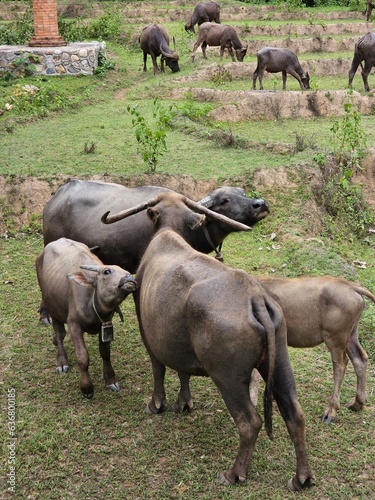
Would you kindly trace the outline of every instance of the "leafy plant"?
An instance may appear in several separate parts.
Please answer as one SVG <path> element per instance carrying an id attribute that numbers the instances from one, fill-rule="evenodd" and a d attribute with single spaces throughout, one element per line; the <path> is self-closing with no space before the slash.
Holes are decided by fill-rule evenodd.
<path id="1" fill-rule="evenodd" d="M 186 92 L 186 100 L 183 104 L 176 106 L 179 111 L 185 116 L 193 121 L 199 121 L 204 118 L 207 118 L 209 111 L 213 110 L 213 105 L 208 102 L 202 103 L 195 101 L 191 92 Z"/>
<path id="2" fill-rule="evenodd" d="M 212 82 L 216 84 L 217 86 L 225 84 L 225 82 L 231 82 L 232 80 L 232 75 L 230 71 L 220 64 L 217 69 L 211 78 Z"/>
<path id="3" fill-rule="evenodd" d="M 134 129 L 139 151 L 140 151 L 143 159 L 151 172 L 156 171 L 156 166 L 160 158 L 167 150 L 166 140 L 167 130 L 171 121 L 175 114 L 172 104 L 168 107 L 163 107 L 159 99 L 154 99 L 152 113 L 153 122 L 148 122 L 139 110 L 137 105 L 133 106 L 128 105 L 127 110 L 132 116 L 132 124 Z"/>
<path id="4" fill-rule="evenodd" d="M 333 151 L 332 151 L 334 158 L 342 170 L 342 177 L 340 181 L 342 185 L 345 189 L 349 189 L 350 180 L 356 170 L 360 169 L 360 160 L 364 157 L 367 146 L 366 135 L 361 123 L 361 115 L 354 103 L 352 93 L 350 90 L 347 101 L 344 104 L 344 108 L 345 114 L 343 118 L 334 120 L 330 129 L 333 135 L 333 142 L 332 140 Z"/>
<path id="5" fill-rule="evenodd" d="M 108 71 L 115 69 L 115 63 L 107 58 L 104 51 L 103 50 L 99 50 L 98 57 L 98 64 L 96 68 L 94 69 L 93 73 L 98 76 L 103 77 L 108 73 Z"/>

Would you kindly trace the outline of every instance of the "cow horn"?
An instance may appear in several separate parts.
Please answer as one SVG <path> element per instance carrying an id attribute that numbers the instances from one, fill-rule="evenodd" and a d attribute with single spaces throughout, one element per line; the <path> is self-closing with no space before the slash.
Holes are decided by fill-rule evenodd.
<path id="1" fill-rule="evenodd" d="M 175 38 L 173 35 L 173 41 L 174 51 L 176 54 L 176 43 Z"/>
<path id="2" fill-rule="evenodd" d="M 113 215 L 109 216 L 110 211 L 106 212 L 101 218 L 101 222 L 105 224 L 110 224 L 118 221 L 147 209 L 147 208 L 155 205 L 160 202 L 160 198 L 157 196 L 146 202 L 144 202 L 129 209 L 124 210 Z"/>
<path id="3" fill-rule="evenodd" d="M 166 58 L 172 58 L 178 60 L 179 57 L 177 53 L 176 52 L 170 53 L 165 52 L 162 48 L 162 44 L 160 44 L 160 51 L 162 55 Z"/>
<path id="4" fill-rule="evenodd" d="M 98 265 L 81 265 L 80 268 L 86 270 L 96 272 L 98 273 L 100 269 Z"/>
<path id="5" fill-rule="evenodd" d="M 212 211 L 204 206 L 185 197 L 184 201 L 186 205 L 190 208 L 206 215 L 211 218 L 222 222 L 230 226 L 234 229 L 241 231 L 247 231 L 252 230 L 252 227 L 246 225 L 229 218 L 225 216 Z"/>
<path id="6" fill-rule="evenodd" d="M 210 208 L 213 204 L 213 198 L 209 195 L 208 195 L 202 199 L 198 202 L 197 203 L 206 207 L 206 208 Z"/>

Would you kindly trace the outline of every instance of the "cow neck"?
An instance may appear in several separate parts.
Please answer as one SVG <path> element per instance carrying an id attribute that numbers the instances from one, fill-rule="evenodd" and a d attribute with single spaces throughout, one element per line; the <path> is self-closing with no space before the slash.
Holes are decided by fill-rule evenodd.
<path id="1" fill-rule="evenodd" d="M 203 230 L 208 243 L 215 252 L 216 253 L 215 258 L 216 259 L 222 262 L 223 262 L 223 257 L 221 253 L 222 245 L 222 241 L 217 248 L 215 246 L 212 240 L 208 231 L 207 226 L 205 223 L 203 226 Z"/>
<path id="2" fill-rule="evenodd" d="M 98 318 L 102 324 L 112 320 L 114 314 L 114 310 L 111 312 L 109 320 L 105 321 L 103 320 L 99 314 L 95 305 L 95 301 L 96 291 L 94 288 L 93 298 L 92 299 L 92 303 L 94 311 L 96 314 Z"/>

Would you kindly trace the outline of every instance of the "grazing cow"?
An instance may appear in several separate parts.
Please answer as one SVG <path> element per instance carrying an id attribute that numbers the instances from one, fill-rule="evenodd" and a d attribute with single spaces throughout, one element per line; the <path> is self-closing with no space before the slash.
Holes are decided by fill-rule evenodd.
<path id="1" fill-rule="evenodd" d="M 374 7 L 375 6 L 373 2 L 372 4 L 372 0 L 367 0 L 366 3 L 366 8 L 363 14 L 367 16 L 366 17 L 367 22 L 371 22 L 372 10 Z"/>
<path id="2" fill-rule="evenodd" d="M 218 3 L 214 1 L 209 1 L 207 2 L 199 2 L 195 7 L 192 15 L 189 22 L 185 23 L 185 30 L 188 32 L 194 33 L 195 31 L 194 27 L 196 23 L 199 26 L 204 23 L 213 21 L 220 24 L 220 7 Z"/>
<path id="3" fill-rule="evenodd" d="M 368 82 L 368 76 L 370 73 L 373 66 L 375 66 L 375 33 L 369 32 L 363 36 L 359 39 L 355 45 L 354 54 L 350 70 L 349 71 L 349 86 L 351 87 L 354 76 L 357 70 L 359 65 L 361 65 L 362 71 L 362 77 L 364 85 L 366 91 L 369 92 L 370 90 Z M 363 60 L 365 63 L 364 68 L 362 64 Z"/>
<path id="4" fill-rule="evenodd" d="M 100 224 L 101 215 L 107 210 L 117 212 L 148 200 L 160 193 L 171 191 L 163 187 L 147 186 L 128 188 L 119 184 L 96 181 L 86 181 L 75 179 L 60 187 L 56 193 L 46 204 L 43 213 L 43 232 L 45 245 L 64 236 L 86 244 L 89 248 L 99 245 L 98 257 L 105 263 L 118 265 L 134 273 L 154 233 L 154 226 L 144 212 L 129 219 L 125 219 L 114 227 Z M 216 212 L 251 227 L 270 213 L 267 204 L 263 199 L 247 198 L 243 189 L 225 186 L 215 190 L 198 202 Z M 188 241 L 194 248 L 205 254 L 219 249 L 222 242 L 234 229 L 216 220 L 208 219 L 204 226 L 190 233 Z"/>
<path id="5" fill-rule="evenodd" d="M 140 46 L 143 52 L 143 57 L 144 63 L 143 70 L 147 72 L 146 62 L 147 58 L 147 54 L 150 54 L 153 64 L 153 72 L 154 76 L 158 72 L 157 57 L 161 56 L 160 72 L 164 72 L 164 61 L 169 68 L 174 72 L 180 71 L 178 61 L 179 57 L 176 51 L 176 46 L 174 37 L 173 36 L 174 50 L 172 51 L 169 46 L 169 36 L 165 28 L 160 25 L 154 24 L 149 24 L 148 26 L 144 27 L 139 39 Z"/>
<path id="6" fill-rule="evenodd" d="M 73 343 L 80 372 L 80 387 L 83 395 L 88 398 L 93 398 L 94 388 L 88 371 L 89 359 L 83 336 L 84 332 L 91 334 L 97 334 L 101 331 L 99 338 L 99 349 L 103 362 L 103 373 L 106 387 L 113 391 L 119 391 L 119 386 L 110 359 L 110 342 L 113 329 L 111 321 L 113 314 L 123 300 L 136 289 L 136 282 L 129 272 L 117 266 L 104 265 L 90 250 L 86 245 L 65 238 L 60 239 L 48 244 L 36 259 L 36 271 L 44 305 L 51 318 L 54 331 L 54 342 L 57 346 L 57 365 L 56 370 L 59 374 L 66 373 L 69 368 L 67 356 L 63 343 L 66 334 L 64 324 L 66 323 Z"/>
<path id="7" fill-rule="evenodd" d="M 146 209 L 157 230 L 143 257 L 136 275 L 141 289 L 135 294 L 136 308 L 142 337 L 151 359 L 154 378 L 154 392 L 147 409 L 149 413 L 160 413 L 165 407 L 166 401 L 164 385 L 166 366 L 178 371 L 181 384 L 177 402 L 173 407 L 177 411 L 193 408 L 188 379 L 192 376 L 210 376 L 220 391 L 225 403 L 237 426 L 240 437 L 240 444 L 234 464 L 220 476 L 224 485 L 245 481 L 262 420 L 249 398 L 249 386 L 252 369 L 257 367 L 267 383 L 265 397 L 265 419 L 267 432 L 272 435 L 272 392 L 277 402 L 295 447 L 297 462 L 296 474 L 289 482 L 290 489 L 299 490 L 312 485 L 314 477 L 308 462 L 305 438 L 305 416 L 297 400 L 294 378 L 289 359 L 286 340 L 286 324 L 280 307 L 264 290 L 257 280 L 243 271 L 230 268 L 220 262 L 193 249 L 184 239 L 188 227 L 198 226 L 204 223 L 204 216 L 192 211 L 199 211 L 213 218 L 218 215 L 176 193 L 163 193 L 146 203 L 112 216 L 105 213 L 101 221 L 111 223 Z"/>
<path id="8" fill-rule="evenodd" d="M 199 26 L 198 38 L 193 48 L 193 53 L 190 60 L 194 61 L 196 52 L 201 45 L 204 58 L 207 59 L 206 52 L 207 46 L 220 46 L 220 59 L 223 59 L 224 51 L 227 48 L 233 62 L 235 59 L 233 50 L 234 48 L 238 62 L 242 62 L 246 54 L 248 46 L 244 47 L 240 41 L 234 28 L 228 25 L 219 25 L 207 22 Z"/>
<path id="9" fill-rule="evenodd" d="M 348 407 L 356 412 L 361 409 L 366 400 L 366 369 L 368 357 L 358 340 L 358 324 L 365 306 L 362 296 L 366 296 L 375 303 L 375 297 L 369 290 L 343 279 L 332 277 L 307 277 L 291 279 L 265 276 L 258 278 L 264 288 L 281 305 L 287 324 L 287 341 L 289 346 L 299 348 L 312 348 L 324 342 L 331 354 L 334 376 L 334 391 L 322 416 L 322 421 L 331 422 L 340 406 L 340 391 L 348 360 L 347 355 L 352 362 L 357 378 L 357 389 L 355 401 Z"/>
<path id="10" fill-rule="evenodd" d="M 286 90 L 286 84 L 287 74 L 289 74 L 298 80 L 299 83 L 302 90 L 308 89 L 310 88 L 309 83 L 310 80 L 309 73 L 303 70 L 295 53 L 290 50 L 285 48 L 263 47 L 257 51 L 257 66 L 253 74 L 253 89 L 256 90 L 256 81 L 258 77 L 259 79 L 260 90 L 263 90 L 263 82 L 264 71 L 271 73 L 275 73 L 282 72 L 283 90 Z"/>

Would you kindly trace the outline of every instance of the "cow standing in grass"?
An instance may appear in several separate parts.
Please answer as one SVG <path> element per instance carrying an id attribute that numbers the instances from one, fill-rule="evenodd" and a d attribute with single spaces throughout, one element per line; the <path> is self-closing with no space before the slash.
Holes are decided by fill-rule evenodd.
<path id="1" fill-rule="evenodd" d="M 67 324 L 70 336 L 73 343 L 80 372 L 80 386 L 82 394 L 89 399 L 93 397 L 94 389 L 88 370 L 89 364 L 89 358 L 83 337 L 85 332 L 92 334 L 99 334 L 99 349 L 103 364 L 103 374 L 106 387 L 113 391 L 119 391 L 119 386 L 110 359 L 110 343 L 112 331 L 112 316 L 122 301 L 136 289 L 136 283 L 131 274 L 118 266 L 104 265 L 90 250 L 86 245 L 64 238 L 48 244 L 36 259 L 36 269 L 44 306 L 46 313 L 50 316 L 54 332 L 54 342 L 57 346 L 57 363 L 56 370 L 58 374 L 66 373 L 69 369 L 69 364 L 63 342 L 66 334 L 64 324 Z"/>

